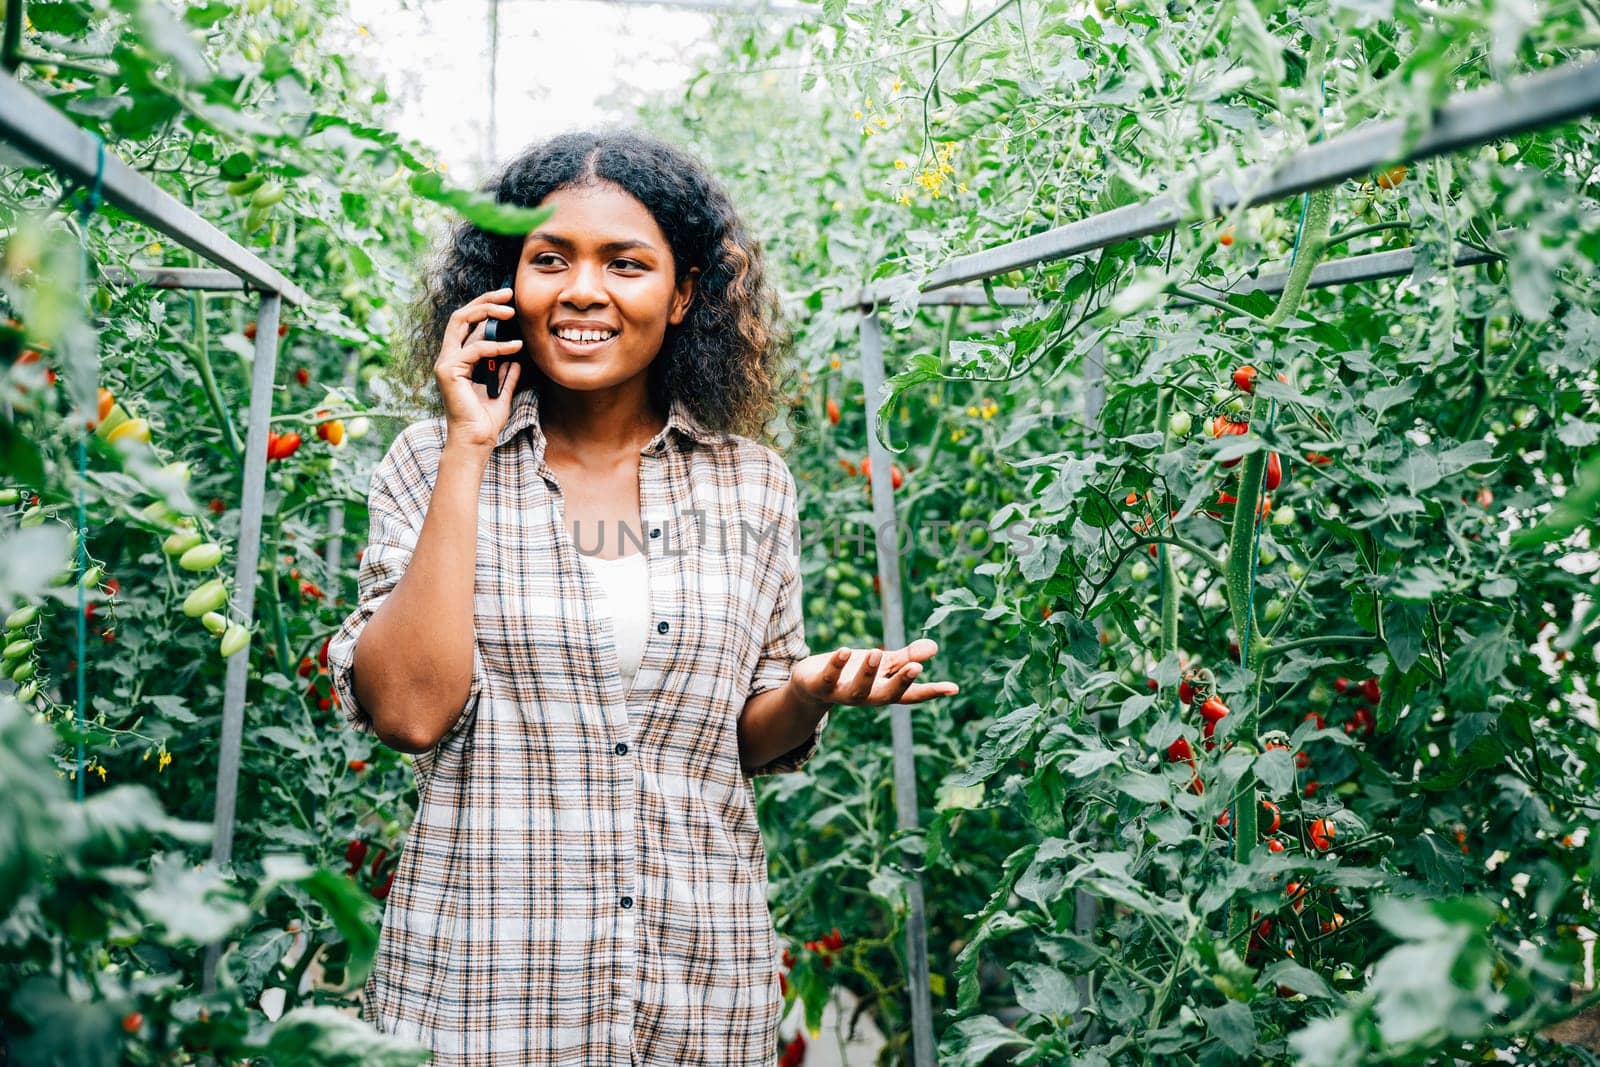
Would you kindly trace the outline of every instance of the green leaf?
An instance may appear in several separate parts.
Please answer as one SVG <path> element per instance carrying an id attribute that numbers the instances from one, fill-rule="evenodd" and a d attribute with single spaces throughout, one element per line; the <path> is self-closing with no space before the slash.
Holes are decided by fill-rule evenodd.
<path id="1" fill-rule="evenodd" d="M 1033 962 L 1017 962 L 1010 967 L 1018 1004 L 1028 1011 L 1041 1016 L 1056 1018 L 1070 1015 L 1079 1009 L 1080 1001 L 1075 984 L 1070 977 L 1055 968 Z"/>
<path id="2" fill-rule="evenodd" d="M 1261 975 L 1261 984 L 1266 985 L 1282 985 L 1309 997 L 1332 998 L 1337 994 L 1322 976 L 1291 959 L 1283 959 L 1266 968 Z"/>
<path id="3" fill-rule="evenodd" d="M 1490 690 L 1498 684 L 1503 675 L 1512 651 L 1510 635 L 1505 629 L 1493 629 L 1472 638 L 1449 660 L 1449 692 L 1469 705 L 1482 706 Z"/>
<path id="4" fill-rule="evenodd" d="M 1272 749 L 1262 753 L 1255 758 L 1253 767 L 1256 778 L 1262 783 L 1272 797 L 1280 797 L 1294 790 L 1296 771 L 1290 752 L 1280 749 Z"/>
<path id="5" fill-rule="evenodd" d="M 1505 750 L 1502 744 L 1492 736 L 1484 735 L 1472 741 L 1465 751 L 1460 753 L 1445 770 L 1417 783 L 1421 789 L 1437 792 L 1454 789 L 1477 772 L 1498 766 L 1505 760 Z"/>
<path id="6" fill-rule="evenodd" d="M 377 1031 L 369 1024 L 332 1006 L 297 1007 L 276 1021 L 266 1042 L 255 1047 L 276 1067 L 419 1067 L 433 1057 L 431 1050 L 405 1039 Z"/>
<path id="7" fill-rule="evenodd" d="M 989 1015 L 980 1015 L 964 1019 L 945 1030 L 938 1050 L 939 1062 L 957 1067 L 981 1067 L 995 1051 L 1013 1046 L 1033 1047 L 1034 1042 Z"/>
<path id="8" fill-rule="evenodd" d="M 1233 999 L 1216 1008 L 1202 1008 L 1198 1013 L 1205 1022 L 1210 1033 L 1238 1056 L 1246 1056 L 1255 1050 L 1257 1039 L 1255 1023 L 1250 1008 L 1245 1004 Z"/>
<path id="9" fill-rule="evenodd" d="M 515 236 L 524 235 L 545 222 L 554 214 L 554 207 L 529 208 L 501 203 L 483 193 L 445 186 L 443 179 L 436 171 L 414 174 L 409 185 L 415 195 L 441 204 L 454 210 L 475 226 L 491 233 Z"/>

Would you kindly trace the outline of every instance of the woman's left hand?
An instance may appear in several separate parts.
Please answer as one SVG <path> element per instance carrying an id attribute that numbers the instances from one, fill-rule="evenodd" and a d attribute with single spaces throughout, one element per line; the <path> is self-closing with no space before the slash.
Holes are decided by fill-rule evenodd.
<path id="1" fill-rule="evenodd" d="M 960 690 L 954 682 L 913 682 L 923 672 L 923 665 L 939 648 L 934 640 L 922 638 L 899 650 L 853 650 L 844 646 L 832 652 L 814 655 L 794 664 L 792 681 L 805 695 L 820 705 L 875 706 L 920 703 L 936 697 L 952 695 Z"/>

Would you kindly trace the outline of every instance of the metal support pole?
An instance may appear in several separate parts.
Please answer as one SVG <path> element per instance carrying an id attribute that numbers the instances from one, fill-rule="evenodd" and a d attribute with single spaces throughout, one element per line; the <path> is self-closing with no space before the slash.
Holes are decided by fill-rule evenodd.
<path id="1" fill-rule="evenodd" d="M 278 348 L 278 328 L 282 299 L 278 293 L 264 293 L 260 301 L 252 374 L 242 491 L 241 520 L 232 605 L 234 620 L 252 625 L 262 536 L 267 457 L 266 453 Z M 249 648 L 228 659 L 220 739 L 212 859 L 220 866 L 231 862 L 245 703 L 251 653 Z M 206 995 L 215 991 L 216 969 L 223 945 L 216 943 L 207 946 L 201 988 Z"/>
<path id="2" fill-rule="evenodd" d="M 1088 431 L 1087 440 L 1091 446 L 1097 446 L 1100 440 L 1100 418 L 1104 406 L 1106 389 L 1105 376 L 1105 348 L 1103 343 L 1098 343 L 1087 353 L 1084 380 L 1084 424 Z"/>
<path id="3" fill-rule="evenodd" d="M 862 312 L 860 330 L 863 381 L 869 414 L 868 454 L 872 464 L 871 488 L 874 535 L 884 620 L 884 649 L 899 649 L 906 645 L 901 586 L 900 548 L 891 474 L 891 456 L 880 442 L 874 405 L 885 381 L 882 328 L 874 308 Z M 913 1042 L 913 1063 L 918 1067 L 935 1065 L 925 906 L 921 876 L 915 873 L 907 884 L 908 912 L 906 935 Z M 890 706 L 897 824 L 901 831 L 915 829 L 919 822 L 913 731 L 909 708 L 901 703 Z"/>

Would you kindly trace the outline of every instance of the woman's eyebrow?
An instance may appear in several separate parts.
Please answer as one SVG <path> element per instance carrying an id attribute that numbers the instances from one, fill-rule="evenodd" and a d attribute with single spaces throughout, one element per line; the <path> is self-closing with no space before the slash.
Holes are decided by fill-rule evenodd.
<path id="1" fill-rule="evenodd" d="M 630 239 L 607 242 L 599 246 L 600 253 L 613 253 L 631 250 L 636 248 L 654 252 L 654 246 L 644 241 Z M 529 235 L 529 241 L 541 240 L 561 248 L 570 250 L 576 246 L 574 242 L 562 236 L 544 232 L 534 232 Z"/>

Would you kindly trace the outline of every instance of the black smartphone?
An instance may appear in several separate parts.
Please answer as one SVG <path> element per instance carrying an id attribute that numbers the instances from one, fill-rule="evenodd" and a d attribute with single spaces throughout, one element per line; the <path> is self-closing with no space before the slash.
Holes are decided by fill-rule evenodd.
<path id="1" fill-rule="evenodd" d="M 523 357 L 523 349 L 504 355 L 496 354 L 480 359 L 473 365 L 471 376 L 473 383 L 485 384 L 488 398 L 495 399 L 500 395 L 502 368 L 510 362 L 522 363 L 525 373 L 526 367 Z M 491 342 L 500 343 L 522 339 L 516 318 L 500 319 L 491 317 L 485 320 L 484 339 Z M 508 274 L 503 280 L 499 289 L 512 288 L 513 276 Z"/>

